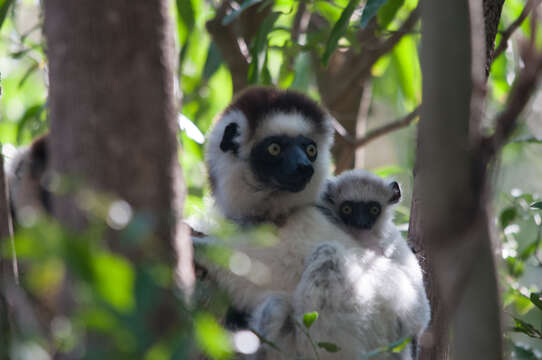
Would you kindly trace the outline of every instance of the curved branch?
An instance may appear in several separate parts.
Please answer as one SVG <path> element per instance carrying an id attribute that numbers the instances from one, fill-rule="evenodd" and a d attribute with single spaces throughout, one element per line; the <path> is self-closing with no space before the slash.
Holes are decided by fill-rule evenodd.
<path id="1" fill-rule="evenodd" d="M 508 41 L 514 32 L 520 27 L 523 22 L 527 17 L 533 8 L 537 7 L 542 1 L 542 0 L 528 0 L 524 8 L 518 18 L 503 31 L 501 40 L 498 46 L 495 50 L 493 57 L 494 60 L 506 50 L 508 45 Z"/>
<path id="2" fill-rule="evenodd" d="M 374 129 L 367 132 L 364 136 L 357 138 L 352 137 L 338 121 L 334 120 L 333 125 L 337 134 L 343 138 L 352 148 L 354 150 L 364 146 L 378 138 L 405 127 L 409 125 L 418 117 L 421 106 L 421 104 L 411 112 L 403 117 Z"/>
<path id="3" fill-rule="evenodd" d="M 243 51 L 242 46 L 234 30 L 234 22 L 224 26 L 222 22 L 228 11 L 230 6 L 230 1 L 223 1 L 214 18 L 210 20 L 206 23 L 206 27 L 214 42 L 218 47 L 223 58 L 231 72 L 234 93 L 237 93 L 248 85 L 247 76 L 249 65 L 249 60 Z"/>

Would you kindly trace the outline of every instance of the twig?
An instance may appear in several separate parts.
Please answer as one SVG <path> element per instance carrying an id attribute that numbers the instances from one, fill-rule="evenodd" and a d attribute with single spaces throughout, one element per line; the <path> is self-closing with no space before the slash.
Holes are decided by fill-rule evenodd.
<path id="1" fill-rule="evenodd" d="M 542 69 L 542 54 L 538 54 L 533 46 L 526 46 L 523 57 L 525 66 L 519 75 L 510 93 L 505 109 L 497 116 L 495 133 L 491 136 L 483 140 L 483 146 L 487 146 L 485 155 L 491 157 L 504 145 L 511 135 L 517 124 L 519 114 L 521 113 L 530 99 L 531 95 L 536 88 L 537 81 Z"/>
<path id="2" fill-rule="evenodd" d="M 353 57 L 345 64 L 344 79 L 339 80 L 342 85 L 335 90 L 335 95 L 331 100 L 326 102 L 328 107 L 333 107 L 332 105 L 341 101 L 347 92 L 350 92 L 353 87 L 359 86 L 359 82 L 364 80 L 370 73 L 371 68 L 380 57 L 390 51 L 402 38 L 406 34 L 410 32 L 419 19 L 420 15 L 420 8 L 418 5 L 409 15 L 400 28 L 396 31 L 387 39 L 379 42 L 374 36 L 369 39 L 365 39 L 364 43 L 368 43 L 370 47 L 366 48 L 363 53 Z M 367 35 L 364 30 L 360 36 L 366 37 Z M 375 41 L 379 45 L 373 45 Z"/>
<path id="3" fill-rule="evenodd" d="M 494 53 L 493 58 L 494 59 L 498 58 L 507 48 L 508 44 L 507 45 L 508 41 L 512 35 L 520 26 L 527 17 L 532 9 L 538 6 L 542 1 L 542 0 L 528 0 L 526 4 L 521 13 L 515 21 L 510 24 L 508 28 L 505 29 L 502 33 L 502 37 L 500 42 Z"/>
<path id="4" fill-rule="evenodd" d="M 227 25 L 222 25 L 222 20 L 225 17 L 230 6 L 230 1 L 224 0 L 216 13 L 215 17 L 206 23 L 206 27 L 214 42 L 218 47 L 223 58 L 231 72 L 234 91 L 236 93 L 244 88 L 248 85 L 247 77 L 249 66 L 249 60 L 245 55 L 234 29 L 235 21 Z"/>
<path id="5" fill-rule="evenodd" d="M 372 141 L 378 138 L 391 132 L 402 128 L 407 126 L 413 122 L 418 116 L 419 112 L 421 106 L 418 107 L 408 114 L 402 118 L 389 123 L 377 128 L 370 131 L 364 136 L 355 140 L 354 146 L 357 148 L 363 146 Z"/>
<path id="6" fill-rule="evenodd" d="M 337 121 L 333 121 L 333 125 L 335 130 L 346 143 L 346 147 L 343 151 L 335 166 L 335 171 L 337 174 L 349 168 L 355 154 L 355 150 L 360 148 L 382 136 L 405 127 L 412 123 L 418 116 L 421 106 L 420 105 L 410 113 L 399 119 L 386 124 L 370 131 L 365 135 L 359 138 L 355 138 L 349 134 L 345 128 Z"/>
<path id="7" fill-rule="evenodd" d="M 295 320 L 294 321 L 295 325 L 300 328 L 300 329 L 303 333 L 308 339 L 312 347 L 316 360 L 320 360 L 320 359 L 316 345 L 313 340 L 309 333 L 299 321 Z"/>
<path id="8" fill-rule="evenodd" d="M 394 121 L 388 123 L 370 131 L 365 135 L 359 138 L 352 137 L 341 124 L 336 121 L 332 122 L 336 132 L 354 149 L 364 146 L 378 138 L 396 130 L 400 129 L 409 125 L 418 117 L 421 106 L 421 104 L 411 112 L 403 117 Z"/>

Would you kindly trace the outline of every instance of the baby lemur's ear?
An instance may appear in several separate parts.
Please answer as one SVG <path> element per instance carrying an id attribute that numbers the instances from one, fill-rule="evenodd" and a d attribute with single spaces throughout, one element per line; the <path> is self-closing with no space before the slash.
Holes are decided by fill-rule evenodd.
<path id="1" fill-rule="evenodd" d="M 401 192 L 399 184 L 395 181 L 392 181 L 389 186 L 392 190 L 392 195 L 389 200 L 389 204 L 394 204 L 398 202 L 401 198 Z"/>
<path id="2" fill-rule="evenodd" d="M 328 179 L 325 184 L 324 190 L 322 193 L 321 197 L 323 201 L 332 205 L 334 205 L 334 201 L 335 195 L 334 197 L 336 187 L 335 183 L 333 179 Z"/>

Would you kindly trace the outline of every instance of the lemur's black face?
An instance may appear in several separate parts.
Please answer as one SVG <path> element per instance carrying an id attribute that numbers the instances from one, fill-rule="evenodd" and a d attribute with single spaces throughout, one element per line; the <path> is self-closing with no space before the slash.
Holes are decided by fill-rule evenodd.
<path id="1" fill-rule="evenodd" d="M 311 179 L 314 172 L 313 163 L 317 157 L 317 148 L 316 143 L 309 138 L 304 136 L 291 137 L 284 135 L 266 137 L 255 145 L 252 150 L 250 156 L 250 164 L 252 169 L 260 181 L 273 187 L 279 190 L 294 192 L 302 191 Z"/>
<path id="2" fill-rule="evenodd" d="M 343 222 L 348 226 L 363 230 L 370 230 L 376 222 L 382 211 L 381 205 L 375 201 L 362 202 L 344 201 L 339 208 L 339 215 Z"/>

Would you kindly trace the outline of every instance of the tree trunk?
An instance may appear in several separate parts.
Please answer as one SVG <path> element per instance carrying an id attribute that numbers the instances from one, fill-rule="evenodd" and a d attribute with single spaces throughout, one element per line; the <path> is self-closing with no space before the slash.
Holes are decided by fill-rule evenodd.
<path id="1" fill-rule="evenodd" d="M 75 181 L 77 192 L 81 195 L 83 189 L 91 189 L 93 195 L 107 195 L 124 200 L 130 205 L 135 218 L 149 225 L 151 234 L 136 244 L 120 243 L 119 232 L 111 230 L 107 236 L 109 246 L 127 257 L 137 266 L 145 261 L 166 261 L 172 268 L 177 263 L 176 246 L 179 250 L 180 275 L 185 285 L 193 279 L 190 243 L 186 231 L 181 231 L 180 222 L 185 191 L 177 156 L 175 107 L 173 103 L 173 47 L 166 0 L 148 0 L 142 1 L 120 0 L 115 1 L 99 0 L 72 1 L 48 0 L 45 4 L 45 30 L 50 67 L 50 98 L 51 137 L 50 146 L 52 168 L 64 180 Z M 57 196 L 52 204 L 55 216 L 72 229 L 81 230 L 87 226 L 88 217 L 73 196 Z M 154 321 L 161 321 L 164 328 L 176 321 L 173 315 L 156 308 Z"/>
<path id="2" fill-rule="evenodd" d="M 17 274 L 17 265 L 16 261 L 12 235 L 12 227 L 11 214 L 9 208 L 9 195 L 5 178 L 3 156 L 0 156 L 0 249 L 12 248 L 13 260 L 0 255 L 0 360 L 9 359 L 9 355 L 11 336 L 10 307 L 7 298 L 7 287 L 15 285 Z M 11 242 L 10 246 L 4 246 L 4 242 Z"/>
<path id="3" fill-rule="evenodd" d="M 421 359 L 446 359 L 448 347 L 455 359 L 502 359 L 502 352 L 499 296 L 490 235 L 485 173 L 474 165 L 477 155 L 472 144 L 473 130 L 480 131 L 471 127 L 472 65 L 471 39 L 468 1 L 435 0 L 424 3 L 422 10 L 422 47 L 423 103 L 420 121 L 418 127 L 418 143 L 409 239 L 425 260 L 424 264 L 429 296 L 432 303 L 432 326 L 421 341 Z M 450 345 L 449 334 L 453 333 L 454 341 Z"/>

